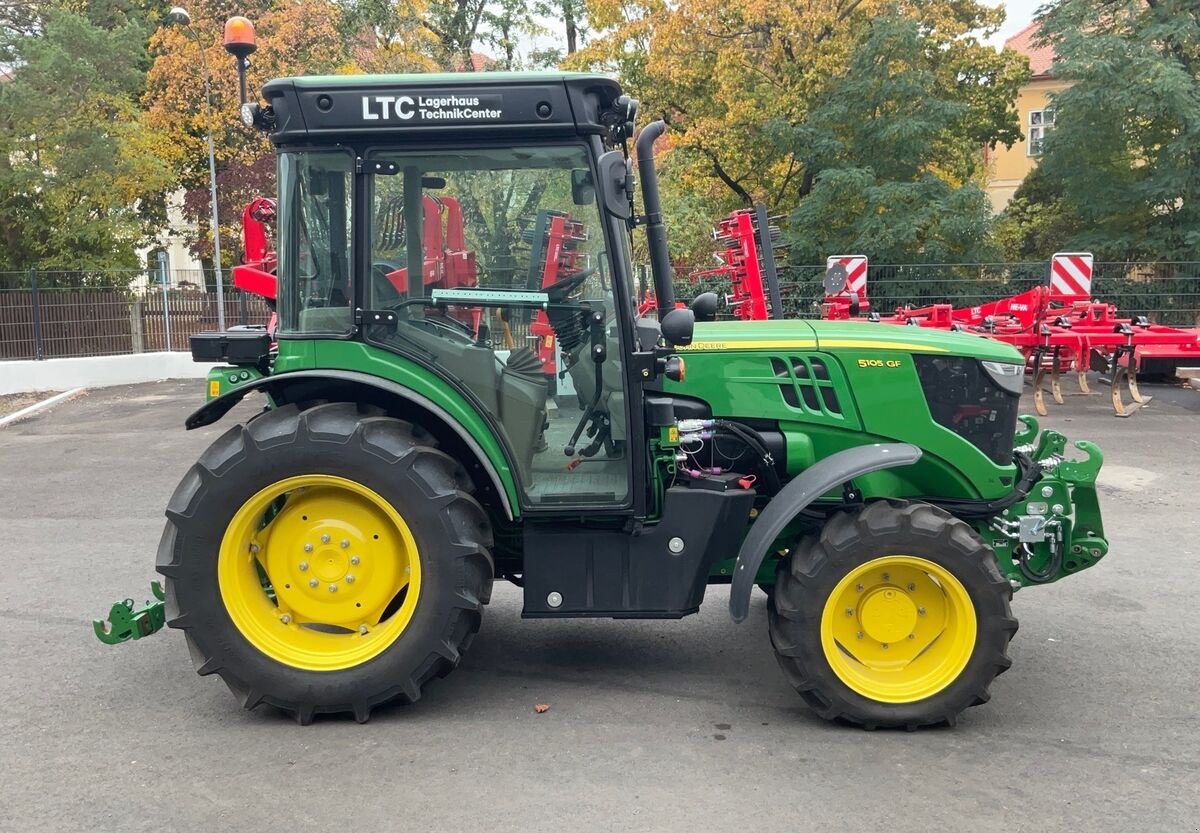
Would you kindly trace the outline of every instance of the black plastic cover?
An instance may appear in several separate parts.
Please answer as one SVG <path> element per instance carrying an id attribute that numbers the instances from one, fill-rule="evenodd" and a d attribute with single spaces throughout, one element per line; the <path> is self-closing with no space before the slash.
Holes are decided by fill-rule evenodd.
<path id="1" fill-rule="evenodd" d="M 623 530 L 570 529 L 561 521 L 549 526 L 527 523 L 524 534 L 524 617 L 679 618 L 697 611 L 703 598 L 709 572 L 715 563 L 732 555 L 746 531 L 755 496 L 754 490 L 712 491 L 674 487 L 667 490 L 661 522 L 636 534 Z M 674 538 L 678 552 L 670 549 Z"/>
<path id="2" fill-rule="evenodd" d="M 265 364 L 269 356 L 271 344 L 271 336 L 264 330 L 232 330 L 221 332 L 204 332 L 193 334 L 190 339 L 193 361 L 206 363 L 219 362 L 242 366 L 248 365 L 257 366 Z"/>
<path id="3" fill-rule="evenodd" d="M 645 401 L 645 413 L 648 426 L 654 428 L 668 427 L 675 423 L 674 401 L 668 397 L 647 397 Z"/>

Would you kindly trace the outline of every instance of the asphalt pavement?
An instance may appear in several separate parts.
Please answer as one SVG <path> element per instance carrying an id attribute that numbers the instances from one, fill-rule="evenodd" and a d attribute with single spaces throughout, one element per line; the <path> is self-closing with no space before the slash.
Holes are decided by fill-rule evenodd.
<path id="1" fill-rule="evenodd" d="M 369 724 L 326 718 L 304 728 L 270 709 L 242 712 L 217 677 L 196 677 L 178 631 L 110 648 L 95 640 L 89 623 L 120 597 L 148 598 L 164 505 L 183 472 L 227 423 L 188 433 L 181 423 L 203 394 L 200 381 L 98 389 L 0 431 L 0 629 L 0 833 L 99 831 L 521 831 L 1005 831 L 1200 831 L 1200 628 L 1195 609 L 1200 577 L 1200 391 L 1154 388 L 1155 401 L 1127 421 L 1110 416 L 1106 395 L 1070 398 L 1042 423 L 1099 443 L 1106 453 L 1101 496 L 1112 551 L 1099 566 L 1058 584 L 1021 591 L 1013 602 L 1021 627 L 1011 647 L 1014 666 L 993 684 L 991 703 L 969 710 L 955 729 L 871 733 L 825 723 L 807 712 L 776 666 L 766 634 L 765 597 L 758 595 L 743 625 L 729 621 L 724 588 L 712 588 L 701 614 L 676 622 L 520 620 L 520 590 L 499 584 L 478 638 L 457 672 L 433 684 L 416 706 L 377 710 Z"/>

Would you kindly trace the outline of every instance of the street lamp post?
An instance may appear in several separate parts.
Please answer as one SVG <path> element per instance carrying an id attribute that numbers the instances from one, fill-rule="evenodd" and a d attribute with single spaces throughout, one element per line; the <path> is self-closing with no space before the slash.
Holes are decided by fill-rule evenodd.
<path id="1" fill-rule="evenodd" d="M 191 18 L 186 9 L 176 6 L 171 9 L 168 15 L 168 20 L 182 27 L 189 38 L 196 42 L 200 54 L 202 70 L 204 78 L 205 98 L 206 133 L 210 186 L 211 220 L 214 248 L 214 265 L 216 282 L 218 327 L 220 331 L 225 331 L 224 287 L 221 260 L 220 239 L 215 160 L 212 133 L 210 76 L 207 65 L 204 48 L 199 39 L 199 35 L 191 25 Z"/>

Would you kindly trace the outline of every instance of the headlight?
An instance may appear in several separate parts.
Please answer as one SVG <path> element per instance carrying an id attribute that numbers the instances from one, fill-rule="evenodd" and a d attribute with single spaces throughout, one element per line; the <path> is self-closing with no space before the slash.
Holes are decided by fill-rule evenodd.
<path id="1" fill-rule="evenodd" d="M 247 102 L 241 105 L 240 112 L 241 120 L 246 127 L 251 128 L 255 127 L 257 117 L 259 110 L 257 103 Z"/>
<path id="2" fill-rule="evenodd" d="M 1023 386 L 1025 366 L 1021 364 L 1015 364 L 990 361 L 981 361 L 982 366 L 992 380 L 1003 389 L 1012 394 L 1019 396 Z"/>

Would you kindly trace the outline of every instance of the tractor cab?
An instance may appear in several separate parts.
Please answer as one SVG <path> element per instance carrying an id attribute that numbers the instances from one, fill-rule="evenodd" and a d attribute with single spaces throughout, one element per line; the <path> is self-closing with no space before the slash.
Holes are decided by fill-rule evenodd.
<path id="1" fill-rule="evenodd" d="M 243 120 L 267 132 L 278 152 L 276 373 L 306 366 L 359 361 L 362 345 L 424 367 L 482 407 L 506 445 L 528 507 L 629 509 L 634 499 L 635 455 L 629 454 L 631 431 L 640 432 L 641 419 L 631 419 L 631 389 L 658 375 L 658 321 L 636 322 L 636 298 L 629 252 L 632 182 L 625 152 L 637 107 L 612 80 L 595 75 L 492 73 L 475 75 L 289 77 L 266 84 L 263 103 L 244 106 Z M 259 286 L 270 277 L 253 264 L 238 268 L 238 283 Z"/>

